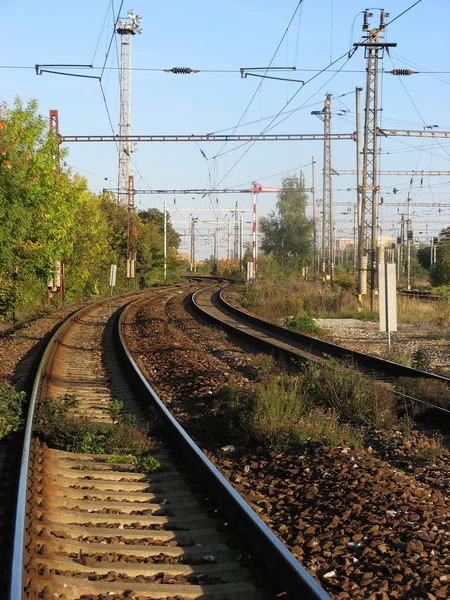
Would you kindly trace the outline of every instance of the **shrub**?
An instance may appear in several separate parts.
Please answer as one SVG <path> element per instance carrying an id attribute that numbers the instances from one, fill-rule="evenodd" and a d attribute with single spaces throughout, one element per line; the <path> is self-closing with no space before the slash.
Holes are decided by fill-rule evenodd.
<path id="1" fill-rule="evenodd" d="M 284 325 L 289 328 L 299 332 L 317 333 L 321 329 L 317 324 L 312 317 L 305 313 L 303 313 L 295 317 L 289 316 L 284 319 Z"/>
<path id="2" fill-rule="evenodd" d="M 151 448 L 147 430 L 139 428 L 126 417 L 126 413 L 114 424 L 105 424 L 93 422 L 84 417 L 76 417 L 69 412 L 73 405 L 73 397 L 66 396 L 58 399 L 46 398 L 37 406 L 34 423 L 35 433 L 50 446 L 59 449 L 76 452 L 100 454 L 130 454 L 138 456 L 148 453 Z"/>
<path id="3" fill-rule="evenodd" d="M 431 358 L 430 353 L 426 348 L 419 348 L 413 355 L 412 359 L 412 364 L 413 368 L 418 369 L 424 371 L 429 371 L 432 362 Z"/>
<path id="4" fill-rule="evenodd" d="M 19 431 L 23 425 L 22 408 L 26 398 L 25 392 L 18 392 L 13 386 L 6 384 L 0 384 L 0 439 L 1 439 L 11 433 Z"/>
<path id="5" fill-rule="evenodd" d="M 109 404 L 108 411 L 110 417 L 113 422 L 114 423 L 118 421 L 121 414 L 122 408 L 123 410 L 124 405 L 123 401 L 115 399 L 112 399 Z"/>
<path id="6" fill-rule="evenodd" d="M 141 456 L 138 461 L 138 466 L 139 470 L 149 473 L 153 473 L 162 469 L 162 465 L 160 461 L 151 455 L 147 455 L 145 456 Z"/>
<path id="7" fill-rule="evenodd" d="M 362 446 L 363 436 L 361 425 L 369 423 L 389 427 L 395 418 L 392 394 L 368 380 L 352 368 L 332 363 L 331 366 L 325 365 L 307 364 L 300 375 L 292 376 L 284 374 L 268 378 L 249 392 L 229 386 L 221 391 L 222 401 L 221 405 L 223 422 L 235 433 L 234 439 L 239 439 L 238 430 L 241 437 L 253 438 L 257 443 L 280 449 L 294 448 L 313 441 L 335 446 L 343 443 L 353 446 Z"/>
<path id="8" fill-rule="evenodd" d="M 450 388 L 445 382 L 426 378 L 399 378 L 395 387 L 400 392 L 407 395 L 422 401 L 450 410 Z M 411 409 L 413 415 L 417 415 L 433 409 L 423 404 L 415 402 Z"/>
<path id="9" fill-rule="evenodd" d="M 307 363 L 304 367 L 303 376 L 307 382 L 306 392 L 310 406 L 319 407 L 336 411 L 341 420 L 355 424 L 373 424 L 379 427 L 391 427 L 395 418 L 395 405 L 392 393 L 375 382 L 365 377 L 362 373 L 351 367 L 331 359 L 324 365 L 319 365 L 315 363 Z"/>

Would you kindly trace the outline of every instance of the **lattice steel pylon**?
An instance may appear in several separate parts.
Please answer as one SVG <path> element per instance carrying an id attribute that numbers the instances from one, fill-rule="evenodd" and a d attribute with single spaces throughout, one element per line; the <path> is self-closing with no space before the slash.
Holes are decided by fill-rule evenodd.
<path id="1" fill-rule="evenodd" d="M 325 104 L 322 112 L 324 124 L 324 144 L 323 167 L 323 195 L 322 236 L 322 267 L 323 277 L 328 276 L 332 282 L 334 274 L 334 256 L 335 252 L 334 243 L 333 200 L 332 193 L 332 155 L 331 132 L 332 128 L 331 109 L 331 94 L 326 94 Z"/>
<path id="2" fill-rule="evenodd" d="M 121 39 L 120 48 L 119 87 L 119 129 L 118 152 L 118 203 L 125 203 L 127 195 L 129 177 L 131 174 L 131 160 L 132 146 L 131 142 L 123 138 L 131 134 L 131 61 L 132 39 L 134 35 L 143 31 L 139 25 L 142 19 L 132 11 L 128 11 L 128 19 L 124 20 L 117 20 L 115 31 L 119 34 Z"/>
<path id="3" fill-rule="evenodd" d="M 370 263 L 371 308 L 374 306 L 376 282 L 377 238 L 377 195 L 379 190 L 378 179 L 378 88 L 379 60 L 383 58 L 385 48 L 396 47 L 396 43 L 387 43 L 381 40 L 386 25 L 385 20 L 387 13 L 381 8 L 379 27 L 372 30 L 369 26 L 369 17 L 374 16 L 368 10 L 364 11 L 364 20 L 362 29 L 366 34 L 363 42 L 355 43 L 354 47 L 364 47 L 367 64 L 363 157 L 363 165 L 361 189 L 361 202 L 359 236 L 359 263 L 361 271 L 365 270 L 366 264 Z M 364 295 L 364 285 L 360 293 Z M 365 279 L 364 271 L 360 276 Z"/>

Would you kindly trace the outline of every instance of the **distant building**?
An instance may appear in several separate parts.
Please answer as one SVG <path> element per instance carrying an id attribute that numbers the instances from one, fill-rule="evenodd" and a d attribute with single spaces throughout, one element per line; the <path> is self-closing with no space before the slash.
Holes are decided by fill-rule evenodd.
<path id="1" fill-rule="evenodd" d="M 353 238 L 339 238 L 337 239 L 336 240 L 336 249 L 339 250 L 343 250 L 353 246 Z"/>

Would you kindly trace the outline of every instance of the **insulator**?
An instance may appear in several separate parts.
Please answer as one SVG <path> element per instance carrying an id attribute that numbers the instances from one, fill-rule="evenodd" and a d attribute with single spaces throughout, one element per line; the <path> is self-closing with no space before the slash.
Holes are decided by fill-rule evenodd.
<path id="1" fill-rule="evenodd" d="M 171 72 L 175 74 L 185 74 L 196 73 L 199 71 L 190 68 L 180 67 L 175 67 L 171 69 L 166 69 L 165 72 Z"/>
<path id="2" fill-rule="evenodd" d="M 395 70 L 391 71 L 391 74 L 399 76 L 405 76 L 414 74 L 415 73 L 411 70 L 407 69 L 393 69 Z"/>

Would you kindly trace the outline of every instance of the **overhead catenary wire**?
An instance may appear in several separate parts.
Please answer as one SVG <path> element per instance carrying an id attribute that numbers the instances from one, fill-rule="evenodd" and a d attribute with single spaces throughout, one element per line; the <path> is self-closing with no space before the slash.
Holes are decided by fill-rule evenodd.
<path id="1" fill-rule="evenodd" d="M 268 71 L 272 65 L 281 46 L 298 11 L 303 0 L 299 0 L 299 1 L 289 22 L 273 55 L 265 72 L 266 75 Z M 233 130 L 233 134 L 234 133 L 242 121 L 242 120 L 253 102 L 262 85 L 264 80 L 262 79 L 258 85 L 246 107 L 241 116 L 237 124 Z M 227 143 L 226 141 L 220 149 L 218 155 L 226 145 Z"/>

